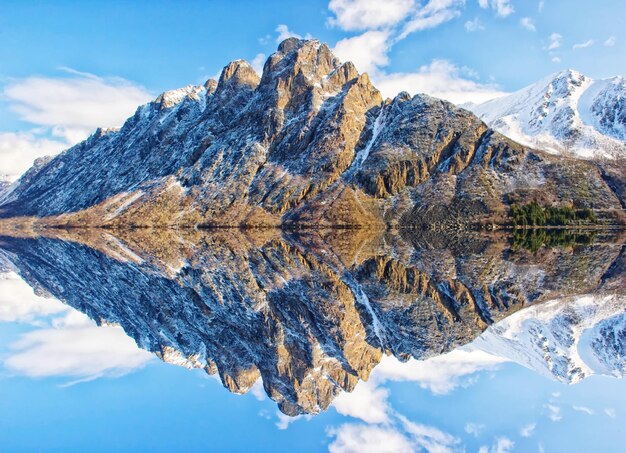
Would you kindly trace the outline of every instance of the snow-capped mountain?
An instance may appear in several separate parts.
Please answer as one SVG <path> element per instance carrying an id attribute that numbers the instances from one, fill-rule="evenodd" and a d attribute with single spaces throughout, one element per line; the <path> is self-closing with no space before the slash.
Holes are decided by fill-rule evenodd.
<path id="1" fill-rule="evenodd" d="M 624 377 L 626 373 L 626 300 L 624 296 L 613 295 L 580 297 L 567 300 L 560 299 L 529 307 L 508 317 L 492 326 L 470 345 L 465 348 L 472 350 L 481 350 L 505 359 L 516 362 L 541 374 L 558 380 L 565 383 L 575 383 L 592 375 Z"/>
<path id="2" fill-rule="evenodd" d="M 626 79 L 622 77 L 595 80 L 573 70 L 566 70 L 538 82 L 512 94 L 480 104 L 468 104 L 464 106 L 473 112 L 494 129 L 520 143 L 540 149 L 559 154 L 568 154 L 584 158 L 605 158 L 626 157 Z"/>

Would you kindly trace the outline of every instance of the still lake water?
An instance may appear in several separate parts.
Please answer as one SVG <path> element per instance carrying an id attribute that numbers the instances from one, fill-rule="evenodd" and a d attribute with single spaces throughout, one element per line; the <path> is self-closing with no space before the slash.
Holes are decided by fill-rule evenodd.
<path id="1" fill-rule="evenodd" d="M 58 230 L 37 238 L 0 237 L 0 380 L 0 451 L 486 451 L 622 451 L 626 440 L 626 270 L 624 238 L 613 234 L 533 233 L 450 236 L 419 232 L 386 233 L 351 230 L 283 232 L 277 230 L 153 231 Z"/>

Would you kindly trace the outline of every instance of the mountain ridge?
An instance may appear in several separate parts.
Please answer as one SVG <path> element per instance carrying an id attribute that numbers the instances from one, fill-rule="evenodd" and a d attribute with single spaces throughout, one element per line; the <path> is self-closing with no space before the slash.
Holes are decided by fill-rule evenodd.
<path id="1" fill-rule="evenodd" d="M 480 104 L 466 104 L 462 106 L 474 112 L 490 126 L 507 136 L 523 144 L 556 153 L 563 153 L 585 158 L 626 158 L 626 78 L 619 76 L 603 79 L 594 79 L 572 69 L 567 69 L 549 76 L 515 92 Z"/>
<path id="2" fill-rule="evenodd" d="M 550 155 L 518 144 L 492 130 L 469 111 L 428 96 L 402 93 L 392 100 L 384 100 L 367 75 L 359 73 L 351 62 L 341 63 L 326 45 L 314 40 L 286 39 L 267 60 L 260 78 L 247 62 L 237 60 L 226 65 L 219 80 L 164 93 L 139 109 L 118 131 L 100 129 L 85 141 L 30 170 L 0 200 L 1 216 L 47 217 L 54 225 L 125 226 L 380 226 L 441 224 L 453 225 L 506 217 L 511 204 L 538 200 L 544 203 L 621 212 L 622 194 L 605 181 L 604 173 L 593 163 Z"/>

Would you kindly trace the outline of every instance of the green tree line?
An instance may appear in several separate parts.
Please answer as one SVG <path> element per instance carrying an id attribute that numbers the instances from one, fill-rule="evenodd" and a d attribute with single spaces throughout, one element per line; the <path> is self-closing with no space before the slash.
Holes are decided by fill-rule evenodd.
<path id="1" fill-rule="evenodd" d="M 511 208 L 511 215 L 514 226 L 560 226 L 573 225 L 585 223 L 586 224 L 590 223 L 595 224 L 598 220 L 596 214 L 588 208 L 580 209 L 576 209 L 568 207 L 541 206 L 535 201 L 525 205 L 520 205 L 514 204 Z"/>
<path id="2" fill-rule="evenodd" d="M 584 233 L 558 229 L 552 230 L 522 229 L 524 230 L 515 230 L 511 239 L 511 247 L 513 251 L 518 251 L 521 249 L 525 249 L 535 253 L 539 251 L 542 247 L 551 248 L 571 247 L 581 245 L 588 245 L 593 243 L 597 237 L 595 232 Z"/>

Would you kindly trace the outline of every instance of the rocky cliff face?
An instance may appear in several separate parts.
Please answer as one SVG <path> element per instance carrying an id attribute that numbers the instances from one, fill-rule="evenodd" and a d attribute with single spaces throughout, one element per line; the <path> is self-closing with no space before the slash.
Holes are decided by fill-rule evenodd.
<path id="1" fill-rule="evenodd" d="M 41 162 L 0 199 L 2 216 L 60 216 L 55 222 L 85 225 L 288 225 L 369 225 L 429 223 L 431 217 L 473 218 L 488 217 L 505 211 L 512 200 L 524 202 L 538 197 L 549 203 L 564 203 L 599 209 L 621 208 L 618 197 L 594 163 L 548 155 L 510 141 L 488 127 L 472 113 L 428 96 L 401 94 L 392 100 L 384 100 L 365 74 L 360 75 L 352 64 L 339 62 L 324 43 L 289 38 L 268 59 L 260 78 L 245 61 L 234 61 L 224 68 L 219 80 L 164 93 L 154 101 L 139 108 L 119 131 L 98 130 L 87 140 L 47 162 Z"/>
<path id="2" fill-rule="evenodd" d="M 218 373 L 223 384 L 232 392 L 246 392 L 261 377 L 266 392 L 286 414 L 316 413 L 327 408 L 339 391 L 351 391 L 360 379 L 366 379 L 385 353 L 403 359 L 432 357 L 474 340 L 485 328 L 530 304 L 574 294 L 613 294 L 623 292 L 623 246 L 600 240 L 592 245 L 543 250 L 538 254 L 510 249 L 507 242 L 489 242 L 479 236 L 457 240 L 429 238 L 426 246 L 416 234 L 406 231 L 403 237 L 357 230 L 308 231 L 296 234 L 277 230 L 213 232 L 162 230 L 118 231 L 119 238 L 99 229 L 47 231 L 51 238 L 0 238 L 0 263 L 15 271 L 42 294 L 50 294 L 87 314 L 99 323 L 118 323 L 138 345 L 177 365 L 204 369 L 211 374 Z"/>

